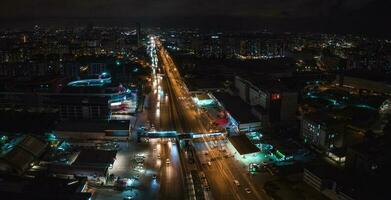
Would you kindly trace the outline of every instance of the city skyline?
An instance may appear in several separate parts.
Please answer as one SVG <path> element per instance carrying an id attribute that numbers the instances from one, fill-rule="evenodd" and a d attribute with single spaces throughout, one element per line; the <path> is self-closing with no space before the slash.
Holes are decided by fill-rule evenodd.
<path id="1" fill-rule="evenodd" d="M 4 199 L 29 200 L 236 200 L 389 200 L 388 184 L 391 164 L 391 37 L 388 25 L 391 2 L 386 0 L 252 0 L 236 1 L 168 0 L 164 1 L 152 0 L 141 1 L 131 0 L 36 0 L 5 0 L 0 8 L 0 196 Z"/>
<path id="2" fill-rule="evenodd" d="M 176 27 L 189 27 L 207 29 L 238 29 L 261 30 L 266 28 L 275 31 L 282 32 L 289 31 L 298 32 L 303 31 L 308 32 L 348 33 L 377 35 L 382 36 L 389 36 L 389 28 L 385 25 L 390 16 L 387 10 L 390 6 L 390 2 L 383 0 L 370 0 L 354 1 L 350 0 L 322 1 L 305 0 L 287 1 L 233 1 L 229 2 L 223 1 L 204 2 L 200 1 L 152 1 L 90 1 L 86 2 L 80 1 L 41 1 L 35 2 L 23 1 L 4 1 L 0 10 L 0 23 L 6 27 L 25 26 L 30 26 L 37 24 L 72 26 L 89 24 L 104 25 L 128 26 L 140 22 L 147 26 Z"/>

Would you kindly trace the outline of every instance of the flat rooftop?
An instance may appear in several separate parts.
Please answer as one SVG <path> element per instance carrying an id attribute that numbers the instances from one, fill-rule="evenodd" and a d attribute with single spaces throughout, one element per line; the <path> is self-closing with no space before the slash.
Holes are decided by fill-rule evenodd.
<path id="1" fill-rule="evenodd" d="M 217 93 L 213 93 L 213 94 L 216 98 L 230 114 L 239 124 L 242 124 L 255 122 L 259 122 L 260 120 L 253 115 L 251 111 L 251 106 L 248 105 L 244 102 L 237 96 L 233 96 L 227 93 L 219 92 L 215 92 Z"/>
<path id="2" fill-rule="evenodd" d="M 288 85 L 281 81 L 281 78 L 274 78 L 269 76 L 271 75 L 243 75 L 245 76 L 240 76 L 240 78 L 246 80 L 250 82 L 255 86 L 262 89 L 263 90 L 275 92 L 290 91 L 295 91 L 296 88 L 291 88 L 290 86 L 292 85 Z"/>
<path id="3" fill-rule="evenodd" d="M 110 121 L 104 120 L 87 120 L 89 121 L 84 120 L 81 120 L 77 121 L 62 121 L 56 126 L 55 130 L 58 131 L 82 132 L 101 132 L 109 130 L 129 130 L 129 126 L 130 122 L 129 120 L 108 120 Z"/>
<path id="4" fill-rule="evenodd" d="M 50 177 L 35 177 L 37 178 L 10 176 L 2 175 L 0 178 L 0 195 L 6 199 L 36 199 L 49 200 L 53 199 L 66 200 L 87 200 L 91 198 L 92 194 L 90 193 L 82 192 L 82 190 L 86 184 L 87 178 L 69 179 L 65 179 Z"/>
<path id="5" fill-rule="evenodd" d="M 200 100 L 204 100 L 211 99 L 206 93 L 198 93 L 194 96 L 196 97 Z"/>
<path id="6" fill-rule="evenodd" d="M 229 140 L 235 148 L 239 153 L 241 155 L 242 155 L 259 152 L 261 150 L 255 146 L 246 135 L 240 135 L 238 136 L 233 136 L 229 137 Z"/>
<path id="7" fill-rule="evenodd" d="M 113 150 L 113 151 L 100 150 L 92 149 L 82 149 L 79 154 L 78 156 L 72 165 L 108 165 L 113 164 L 116 157 L 117 151 Z"/>
<path id="8" fill-rule="evenodd" d="M 274 73 L 275 74 L 290 74 L 294 72 L 294 60 L 290 58 L 279 58 L 267 60 L 237 60 L 205 59 L 201 59 L 190 56 L 176 55 L 175 60 L 178 64 L 181 74 L 185 74 L 189 76 L 185 80 L 190 91 L 194 91 L 200 89 L 223 88 L 224 86 L 223 82 L 227 80 L 232 80 L 237 75 L 242 76 L 240 75 L 252 74 L 257 75 Z"/>

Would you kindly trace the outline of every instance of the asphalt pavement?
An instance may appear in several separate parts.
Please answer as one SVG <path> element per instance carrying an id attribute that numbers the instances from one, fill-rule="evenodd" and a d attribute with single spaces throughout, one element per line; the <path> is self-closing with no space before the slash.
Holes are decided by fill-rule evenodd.
<path id="1" fill-rule="evenodd" d="M 256 184 L 252 176 L 248 172 L 246 166 L 241 165 L 233 158 L 224 158 L 220 151 L 214 150 L 207 141 L 197 143 L 194 143 L 198 156 L 202 156 L 203 152 L 208 152 L 208 155 L 214 157 L 219 157 L 220 158 L 210 162 L 210 166 L 207 164 L 210 158 L 205 158 L 204 163 L 199 166 L 205 173 L 213 194 L 213 199 L 244 199 L 248 200 L 255 199 L 269 199 L 263 191 L 260 185 Z M 191 108 L 191 99 L 185 97 L 190 97 L 182 83 L 180 75 L 173 61 L 166 51 L 162 50 L 158 52 L 158 53 L 166 73 L 167 81 L 166 87 L 168 89 L 172 105 L 176 107 L 173 109 L 177 115 L 174 119 L 180 118 L 179 119 L 182 131 L 187 132 L 206 133 L 207 131 L 200 119 L 196 110 Z M 234 182 L 237 179 L 241 186 L 237 186 Z"/>
<path id="2" fill-rule="evenodd" d="M 186 159 L 187 152 L 178 149 L 177 144 L 169 139 L 151 139 L 138 144 L 133 131 L 131 142 L 121 144 L 121 150 L 118 154 L 116 163 L 109 172 L 121 177 L 131 178 L 137 175 L 139 180 L 132 182 L 130 189 L 120 192 L 107 189 L 97 189 L 94 199 L 117 199 L 129 195 L 134 195 L 136 199 L 187 199 L 186 193 L 188 186 L 184 180 L 188 180 L 189 170 L 203 171 L 211 188 L 210 192 L 205 191 L 206 199 L 220 199 L 224 200 L 237 199 L 247 200 L 260 199 L 268 200 L 269 199 L 262 189 L 262 185 L 258 184 L 255 177 L 247 173 L 247 168 L 239 163 L 234 157 L 224 157 L 225 153 L 221 152 L 208 140 L 192 141 L 198 159 L 195 164 L 189 164 Z M 168 131 L 175 130 L 179 133 L 207 133 L 206 129 L 201 121 L 199 114 L 194 107 L 189 94 L 173 61 L 164 48 L 160 47 L 157 55 L 163 75 L 156 76 L 156 84 L 147 99 L 148 108 L 137 115 L 138 119 L 134 130 L 143 125 L 148 121 L 152 124 L 157 131 Z M 133 170 L 137 164 L 133 159 L 139 153 L 145 156 L 143 166 L 145 170 L 140 173 Z M 224 146 L 224 140 L 218 140 L 219 146 Z M 239 182 L 241 186 L 235 185 L 234 179 Z M 161 42 L 157 41 L 158 47 Z M 246 188 L 252 192 L 247 192 Z M 156 175 L 157 179 L 152 178 Z"/>

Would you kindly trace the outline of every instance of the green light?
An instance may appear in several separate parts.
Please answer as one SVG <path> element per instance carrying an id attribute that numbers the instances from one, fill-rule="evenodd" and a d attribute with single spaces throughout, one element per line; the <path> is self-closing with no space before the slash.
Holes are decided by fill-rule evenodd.
<path id="1" fill-rule="evenodd" d="M 47 135 L 47 140 L 50 141 L 56 141 L 57 139 L 56 135 L 52 133 L 48 134 Z"/>
<path id="2" fill-rule="evenodd" d="M 5 142 L 8 138 L 7 136 L 2 136 L 0 139 L 1 142 Z"/>
<path id="3" fill-rule="evenodd" d="M 252 172 L 256 172 L 256 168 L 254 163 L 250 163 L 250 167 L 249 171 Z"/>
<path id="4" fill-rule="evenodd" d="M 284 160 L 285 159 L 285 155 L 283 154 L 278 150 L 277 149 L 276 154 L 280 157 L 282 157 L 278 160 Z"/>
<path id="5" fill-rule="evenodd" d="M 260 140 L 260 137 L 256 136 L 255 136 L 250 139 L 254 140 Z"/>

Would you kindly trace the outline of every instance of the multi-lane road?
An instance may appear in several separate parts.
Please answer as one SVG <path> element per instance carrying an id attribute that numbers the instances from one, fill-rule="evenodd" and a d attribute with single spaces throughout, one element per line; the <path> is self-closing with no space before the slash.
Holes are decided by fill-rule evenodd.
<path id="1" fill-rule="evenodd" d="M 247 167 L 242 165 L 235 159 L 231 157 L 224 157 L 223 153 L 217 150 L 205 139 L 193 141 L 195 149 L 200 160 L 198 169 L 204 171 L 211 188 L 214 199 L 268 199 L 267 195 L 262 191 L 260 185 L 256 185 L 252 179 L 251 175 L 247 173 Z M 174 124 L 174 128 L 180 132 L 185 132 L 206 133 L 208 130 L 204 127 L 200 117 L 193 104 L 191 96 L 182 80 L 179 72 L 170 56 L 158 39 L 156 39 L 158 59 L 161 63 L 162 68 L 164 72 L 165 87 L 168 92 L 171 116 L 170 120 Z M 225 141 L 224 138 L 216 140 L 224 145 Z M 235 184 L 234 180 L 238 181 L 240 185 Z M 206 156 L 204 152 L 208 152 Z"/>
<path id="2" fill-rule="evenodd" d="M 157 177 L 157 181 L 159 184 L 159 192 L 158 199 L 185 199 L 184 181 L 178 147 L 175 142 L 168 139 L 150 139 L 149 142 L 152 146 L 151 148 L 154 150 L 155 160 L 161 164 L 152 170 L 158 171 Z M 172 102 L 176 100 L 172 97 L 166 76 L 163 74 L 153 73 L 153 85 L 152 92 L 149 96 L 148 104 L 150 105 L 147 111 L 147 119 L 141 121 L 149 121 L 150 126 L 152 126 L 158 131 L 171 131 L 179 129 L 178 124 L 179 118 L 176 106 L 177 105 Z M 159 64 L 157 54 L 155 58 L 151 58 L 156 61 L 156 71 L 162 70 Z"/>
<path id="3" fill-rule="evenodd" d="M 192 141 L 196 162 L 192 164 L 188 162 L 186 156 L 189 152 L 179 148 L 175 142 L 168 139 L 151 139 L 147 142 L 137 143 L 136 134 L 132 134 L 133 141 L 121 143 L 121 151 L 118 153 L 114 168 L 109 171 L 116 176 L 131 179 L 136 175 L 138 180 L 134 181 L 130 189 L 120 193 L 107 189 L 98 189 L 93 199 L 117 199 L 131 194 L 136 199 L 189 199 L 191 184 L 188 180 L 191 169 L 205 174 L 211 190 L 205 192 L 205 199 L 268 199 L 259 186 L 253 183 L 252 177 L 247 174 L 247 168 L 239 163 L 234 158 L 224 157 L 223 152 L 217 150 L 211 142 L 204 138 Z M 153 74 L 153 87 L 152 92 L 147 98 L 147 109 L 138 114 L 134 131 L 139 127 L 148 124 L 158 131 L 170 131 L 174 130 L 180 133 L 207 133 L 208 131 L 204 126 L 188 91 L 173 60 L 156 37 L 156 53 L 153 61 L 156 72 L 162 72 Z M 143 172 L 133 171 L 138 164 L 133 160 L 138 153 L 144 155 Z M 224 146 L 227 140 L 220 138 L 216 142 L 221 143 L 220 146 Z M 234 180 L 238 180 L 240 186 L 235 185 Z M 245 188 L 250 189 L 251 193 L 246 193 Z"/>
<path id="4" fill-rule="evenodd" d="M 226 146 L 226 141 L 222 140 L 209 141 L 205 140 L 200 142 L 194 142 L 194 146 L 201 161 L 203 163 L 211 162 L 211 165 L 205 164 L 203 166 L 203 170 L 208 177 L 210 178 L 213 194 L 221 199 L 268 199 L 265 193 L 261 190 L 261 186 L 254 181 L 252 175 L 248 173 L 248 167 L 240 163 L 234 158 L 233 159 L 232 154 Z M 235 179 L 241 186 L 235 184 Z M 251 192 L 249 193 L 245 190 L 246 189 Z M 224 153 L 221 148 L 225 149 Z M 204 155 L 206 151 L 208 155 Z"/>

